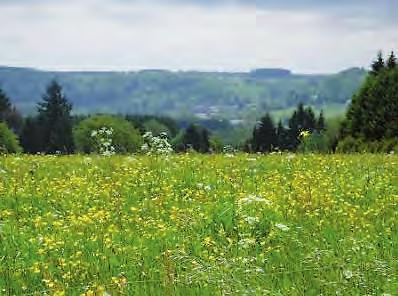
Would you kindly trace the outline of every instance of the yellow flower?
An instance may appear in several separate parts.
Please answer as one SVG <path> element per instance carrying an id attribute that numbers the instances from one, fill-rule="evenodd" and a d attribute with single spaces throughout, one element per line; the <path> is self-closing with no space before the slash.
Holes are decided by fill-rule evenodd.
<path id="1" fill-rule="evenodd" d="M 299 137 L 304 138 L 305 138 L 309 137 L 311 133 L 309 131 L 303 130 L 305 131 L 301 131 L 299 135 Z"/>

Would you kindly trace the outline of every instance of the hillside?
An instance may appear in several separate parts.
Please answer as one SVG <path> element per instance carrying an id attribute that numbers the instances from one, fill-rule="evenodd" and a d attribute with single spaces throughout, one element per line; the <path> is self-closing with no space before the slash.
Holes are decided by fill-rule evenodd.
<path id="1" fill-rule="evenodd" d="M 55 78 L 62 84 L 68 97 L 73 103 L 75 113 L 93 113 L 98 112 L 144 114 L 159 114 L 168 115 L 178 118 L 195 116 L 201 118 L 224 118 L 238 122 L 243 119 L 252 119 L 266 111 L 277 112 L 291 108 L 301 101 L 317 108 L 332 106 L 338 110 L 342 110 L 366 75 L 366 70 L 354 68 L 336 74 L 324 75 L 299 75 L 283 69 L 258 69 L 248 73 L 200 72 L 174 72 L 162 70 L 147 70 L 136 72 L 53 72 L 24 68 L 0 67 L 0 85 L 8 94 L 20 110 L 25 114 L 34 112 L 35 106 L 49 81 Z"/>

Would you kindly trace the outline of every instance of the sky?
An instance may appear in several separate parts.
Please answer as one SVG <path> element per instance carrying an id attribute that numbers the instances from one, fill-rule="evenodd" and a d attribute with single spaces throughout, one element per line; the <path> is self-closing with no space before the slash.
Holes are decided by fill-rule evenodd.
<path id="1" fill-rule="evenodd" d="M 332 73 L 351 67 L 367 67 L 380 49 L 386 53 L 398 49 L 398 19 L 393 15 L 398 9 L 398 0 L 203 0 L 0 0 L 0 65 L 37 68 L 47 70 L 97 70 L 101 71 L 110 70 L 132 71 L 143 69 L 194 70 L 207 71 L 247 71 L 257 68 L 273 68 L 278 67 L 290 69 L 297 73 Z"/>

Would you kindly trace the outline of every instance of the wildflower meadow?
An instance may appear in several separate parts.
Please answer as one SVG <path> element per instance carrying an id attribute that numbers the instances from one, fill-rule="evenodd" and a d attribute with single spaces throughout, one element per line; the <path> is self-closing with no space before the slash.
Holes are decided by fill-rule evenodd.
<path id="1" fill-rule="evenodd" d="M 266 156 L 230 153 L 221 155 L 205 155 L 187 154 L 179 155 L 157 154 L 134 156 L 1 156 L 0 162 L 0 295 L 373 295 L 398 295 L 398 157 L 394 155 L 347 155 L 275 154 Z"/>

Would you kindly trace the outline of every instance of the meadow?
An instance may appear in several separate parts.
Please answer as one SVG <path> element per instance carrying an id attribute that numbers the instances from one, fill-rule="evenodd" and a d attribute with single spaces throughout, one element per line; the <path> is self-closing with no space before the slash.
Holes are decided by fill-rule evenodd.
<path id="1" fill-rule="evenodd" d="M 277 154 L 265 156 L 240 154 L 236 155 L 201 155 L 188 154 L 168 156 L 1 156 L 0 161 L 0 295 L 369 295 L 398 295 L 398 157 L 394 155 L 307 155 Z"/>

